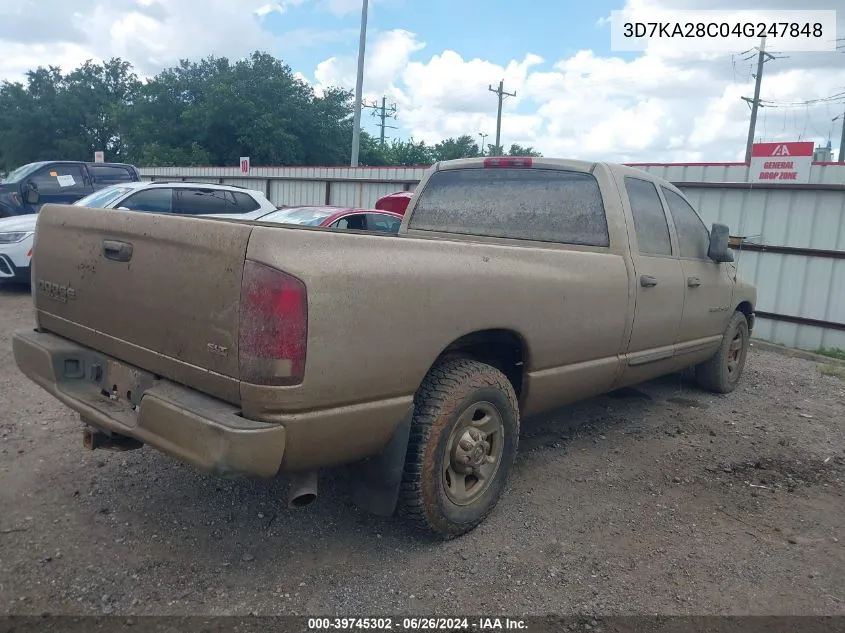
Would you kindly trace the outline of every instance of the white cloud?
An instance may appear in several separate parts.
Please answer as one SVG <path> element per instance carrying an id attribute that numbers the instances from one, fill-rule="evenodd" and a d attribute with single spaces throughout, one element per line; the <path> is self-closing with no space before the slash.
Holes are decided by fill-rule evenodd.
<path id="1" fill-rule="evenodd" d="M 286 38 L 273 36 L 261 26 L 261 18 L 273 12 L 283 13 L 307 0 L 207 0 L 200 11 L 195 0 L 78 0 L 71 11 L 62 0 L 3 0 L 0 4 L 0 44 L 4 53 L 0 58 L 0 79 L 21 80 L 25 72 L 39 65 L 58 65 L 66 72 L 87 59 L 98 61 L 117 56 L 130 60 L 141 74 L 151 74 L 184 58 L 198 59 L 210 55 L 240 58 L 257 49 L 282 52 L 291 45 Z M 297 45 L 305 44 L 300 37 Z"/>
<path id="2" fill-rule="evenodd" d="M 547 155 L 624 160 L 741 160 L 750 116 L 743 96 L 753 95 L 753 60 L 726 54 L 694 54 L 650 49 L 637 57 L 601 56 L 587 49 L 561 59 L 542 59 L 527 47 L 524 54 L 505 63 L 463 56 L 458 40 L 453 48 L 430 50 L 424 35 L 401 29 L 378 31 L 373 20 L 368 33 L 364 95 L 369 103 L 384 96 L 399 107 L 399 124 L 416 139 L 434 143 L 448 136 L 488 134 L 487 143 L 494 142 L 497 98 L 489 89 L 503 79 L 506 90 L 517 94 L 503 102 L 502 143 L 532 145 Z M 262 19 L 274 12 L 289 15 L 289 9 L 308 0 L 209 0 L 199 12 L 195 0 L 77 0 L 71 13 L 60 0 L 0 0 L 0 78 L 20 79 L 26 70 L 49 63 L 69 71 L 89 58 L 100 61 L 116 55 L 132 61 L 141 74 L 151 74 L 184 58 L 198 59 L 210 55 L 241 57 L 259 48 L 285 56 L 286 47 L 344 44 L 314 68 L 298 68 L 298 76 L 309 76 L 318 91 L 332 84 L 354 89 L 357 65 L 357 28 L 327 30 L 293 29 L 279 38 L 262 29 Z M 826 98 L 845 89 L 841 54 L 792 53 L 766 64 L 761 97 L 773 106 Z M 756 136 L 765 140 L 790 140 L 799 137 L 823 141 L 831 131 L 837 139 L 840 124 L 830 120 L 843 111 L 845 98 L 806 107 L 762 107 Z M 628 0 L 627 6 L 640 10 L 721 8 L 729 9 L 760 5 L 758 0 Z M 359 13 L 362 0 L 311 0 L 313 4 L 337 15 Z M 408 0 L 370 0 L 371 17 L 385 3 L 402 3 Z M 791 8 L 792 0 L 767 0 L 767 8 Z M 843 0 L 819 0 L 814 8 L 835 8 Z M 588 26 L 608 38 L 609 26 L 602 21 Z"/>
<path id="3" fill-rule="evenodd" d="M 482 59 L 464 59 L 458 50 L 428 51 L 417 35 L 404 30 L 370 34 L 373 50 L 368 52 L 365 71 L 365 98 L 387 96 L 399 104 L 399 120 L 415 139 L 434 143 L 446 137 L 483 132 L 489 134 L 487 142 L 494 142 L 496 99 L 488 88 L 504 78 L 505 89 L 518 95 L 504 101 L 501 143 L 533 146 L 548 155 L 631 161 L 702 161 L 743 160 L 750 111 L 742 96 L 753 96 L 753 60 L 725 53 L 693 53 L 652 48 L 635 57 L 599 56 L 587 49 L 564 59 L 546 61 L 530 52 L 503 65 Z M 841 69 L 842 55 L 831 53 L 794 53 L 766 63 L 761 97 L 773 106 L 821 99 L 845 90 Z M 844 98 L 835 103 L 822 103 L 805 108 L 765 107 L 760 110 L 755 137 L 759 140 L 827 139 L 832 117 L 842 112 Z M 356 61 L 351 55 L 333 57 L 317 66 L 317 84 L 337 83 L 354 88 Z M 733 8 L 726 0 L 630 0 L 627 5 L 641 12 L 670 8 Z M 751 1 L 737 5 L 746 10 Z"/>

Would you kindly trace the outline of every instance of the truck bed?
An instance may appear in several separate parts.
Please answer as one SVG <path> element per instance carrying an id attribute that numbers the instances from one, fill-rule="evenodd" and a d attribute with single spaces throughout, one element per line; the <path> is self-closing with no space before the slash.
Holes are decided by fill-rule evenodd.
<path id="1" fill-rule="evenodd" d="M 441 351 L 458 338 L 479 330 L 508 330 L 521 336 L 527 352 L 526 385 L 538 407 L 545 401 L 544 389 L 567 387 L 561 375 L 578 375 L 579 395 L 606 387 L 613 379 L 630 311 L 628 296 L 629 274 L 622 255 L 533 245 L 524 247 L 486 243 L 483 238 L 433 239 L 213 219 L 75 208 L 47 205 L 40 214 L 35 250 L 36 274 L 35 305 L 39 327 L 241 408 L 253 419 L 272 420 L 276 415 L 409 398 Z M 269 387 L 241 380 L 238 365 L 238 335 L 244 261 L 254 260 L 300 279 L 307 289 L 307 360 L 301 385 Z M 131 243 L 131 260 L 122 263 L 103 250 L 105 243 Z"/>

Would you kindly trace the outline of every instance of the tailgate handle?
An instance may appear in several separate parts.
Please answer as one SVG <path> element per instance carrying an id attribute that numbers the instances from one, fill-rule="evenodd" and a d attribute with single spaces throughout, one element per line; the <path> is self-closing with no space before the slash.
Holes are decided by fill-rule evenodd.
<path id="1" fill-rule="evenodd" d="M 115 261 L 126 262 L 130 261 L 132 256 L 133 248 L 132 244 L 124 242 L 112 240 L 103 240 L 103 251 L 104 257 Z"/>

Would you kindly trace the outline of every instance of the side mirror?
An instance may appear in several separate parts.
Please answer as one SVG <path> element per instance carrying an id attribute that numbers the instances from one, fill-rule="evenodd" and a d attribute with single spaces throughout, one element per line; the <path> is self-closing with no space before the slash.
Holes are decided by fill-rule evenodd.
<path id="1" fill-rule="evenodd" d="M 27 204 L 31 204 L 33 205 L 38 203 L 40 197 L 37 191 L 31 183 L 26 184 L 24 194 L 24 198 Z"/>
<path id="2" fill-rule="evenodd" d="M 711 227 L 710 241 L 708 255 L 712 260 L 718 263 L 733 262 L 734 258 L 729 249 L 729 242 L 730 234 L 729 227 L 723 224 L 715 223 Z"/>

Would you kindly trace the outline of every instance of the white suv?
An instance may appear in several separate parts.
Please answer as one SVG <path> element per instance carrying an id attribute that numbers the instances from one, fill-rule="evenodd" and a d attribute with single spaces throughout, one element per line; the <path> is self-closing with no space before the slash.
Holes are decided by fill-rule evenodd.
<path id="1" fill-rule="evenodd" d="M 160 213 L 173 213 L 191 215 L 221 215 L 228 216 L 264 214 L 277 209 L 262 192 L 229 185 L 189 182 L 152 181 L 148 182 L 127 182 L 103 188 L 77 201 L 72 205 L 94 208 L 119 208 L 134 211 Z M 7 280 L 29 283 L 33 241 L 37 220 L 37 213 L 0 219 L 0 281 Z"/>

